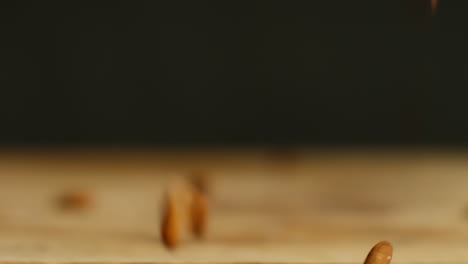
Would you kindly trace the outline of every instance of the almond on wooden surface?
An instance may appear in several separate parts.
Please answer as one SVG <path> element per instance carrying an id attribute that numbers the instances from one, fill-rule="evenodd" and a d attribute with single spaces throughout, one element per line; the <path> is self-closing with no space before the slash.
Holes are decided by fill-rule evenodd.
<path id="1" fill-rule="evenodd" d="M 59 198 L 59 204 L 63 209 L 70 210 L 83 210 L 92 207 L 94 200 L 92 193 L 84 189 L 74 189 L 64 192 Z"/>
<path id="2" fill-rule="evenodd" d="M 177 247 L 180 241 L 181 230 L 180 229 L 180 208 L 178 208 L 178 204 L 173 192 L 167 191 L 163 206 L 163 210 L 161 222 L 161 238 L 164 245 L 169 248 L 173 249 Z"/>
<path id="3" fill-rule="evenodd" d="M 371 249 L 364 262 L 364 264 L 390 264 L 392 258 L 393 252 L 393 248 L 391 244 L 387 241 L 382 241 L 378 243 Z"/>
<path id="4" fill-rule="evenodd" d="M 192 232 L 197 238 L 201 238 L 205 235 L 209 219 L 209 202 L 207 196 L 203 193 L 195 189 L 193 191 L 193 196 L 190 209 L 191 224 L 191 228 Z"/>

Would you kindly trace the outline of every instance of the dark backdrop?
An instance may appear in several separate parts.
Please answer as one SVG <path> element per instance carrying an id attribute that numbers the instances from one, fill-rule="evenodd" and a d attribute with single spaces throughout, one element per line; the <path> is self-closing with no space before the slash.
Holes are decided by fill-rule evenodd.
<path id="1" fill-rule="evenodd" d="M 0 143 L 97 143 L 206 144 L 375 144 L 465 144 L 468 139 L 468 66 L 468 1 L 440 0 L 438 13 L 432 17 L 426 0 L 384 1 L 318 0 L 286 1 L 1 1 L 0 22 Z"/>

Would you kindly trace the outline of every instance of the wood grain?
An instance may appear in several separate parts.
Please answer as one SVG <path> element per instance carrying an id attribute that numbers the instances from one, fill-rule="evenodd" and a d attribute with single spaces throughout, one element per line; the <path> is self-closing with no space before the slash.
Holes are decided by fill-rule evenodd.
<path id="1" fill-rule="evenodd" d="M 394 245 L 394 263 L 468 263 L 468 156 L 465 152 L 442 150 L 299 150 L 283 154 L 277 151 L 217 150 L 117 150 L 82 149 L 78 151 L 36 150 L 4 150 L 0 155 L 0 263 L 252 263 L 362 263 L 370 249 L 377 241 L 388 240 Z M 175 251 L 169 251 L 161 244 L 159 235 L 160 204 L 166 186 L 173 180 L 189 175 L 193 169 L 201 169 L 210 174 L 212 203 L 210 224 L 205 240 L 199 241 L 190 237 Z M 95 205 L 88 210 L 76 212 L 59 210 L 54 199 L 65 190 L 77 186 L 83 187 L 94 192 Z"/>

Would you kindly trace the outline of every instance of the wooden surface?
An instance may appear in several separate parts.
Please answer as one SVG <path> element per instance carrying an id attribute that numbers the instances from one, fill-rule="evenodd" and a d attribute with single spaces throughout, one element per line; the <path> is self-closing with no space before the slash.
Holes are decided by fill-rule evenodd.
<path id="1" fill-rule="evenodd" d="M 393 263 L 468 263 L 468 153 L 437 150 L 385 150 L 281 151 L 155 151 L 82 149 L 78 151 L 4 150 L 0 155 L 0 262 L 83 262 L 112 263 L 141 262 L 176 263 L 199 262 L 209 263 L 264 262 L 313 263 L 361 263 L 372 246 L 380 240 L 389 240 L 395 246 Z M 193 169 L 202 169 L 211 172 L 213 187 L 211 225 L 206 241 L 196 241 L 189 236 L 177 251 L 167 251 L 159 241 L 159 216 L 163 189 L 169 182 L 186 175 Z M 85 188 L 94 194 L 95 204 L 91 209 L 80 212 L 62 210 L 57 204 L 57 198 L 64 190 L 77 187 Z"/>

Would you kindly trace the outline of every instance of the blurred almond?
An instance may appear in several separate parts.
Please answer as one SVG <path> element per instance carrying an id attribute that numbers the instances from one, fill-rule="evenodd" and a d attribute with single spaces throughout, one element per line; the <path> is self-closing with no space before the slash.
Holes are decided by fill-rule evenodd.
<path id="1" fill-rule="evenodd" d="M 385 241 L 381 241 L 372 248 L 363 264 L 390 264 L 392 258 L 393 252 L 393 248 L 391 244 L 389 242 Z"/>
<path id="2" fill-rule="evenodd" d="M 175 248 L 179 244 L 180 238 L 180 219 L 179 210 L 177 203 L 173 194 L 169 192 L 166 195 L 164 202 L 164 207 L 162 215 L 161 226 L 161 235 L 162 241 L 167 247 L 171 249 Z"/>
<path id="3" fill-rule="evenodd" d="M 89 191 L 82 189 L 72 189 L 74 190 L 69 190 L 65 192 L 60 196 L 59 201 L 60 205 L 63 209 L 72 210 L 83 210 L 89 208 L 93 205 L 94 200 L 92 195 Z"/>
<path id="4" fill-rule="evenodd" d="M 191 224 L 192 232 L 197 238 L 201 238 L 205 235 L 207 227 L 209 215 L 209 203 L 206 194 L 203 193 L 197 190 L 193 190 L 193 197 L 191 205 Z"/>
<path id="5" fill-rule="evenodd" d="M 435 14 L 437 10 L 438 0 L 430 0 L 431 2 L 431 9 L 433 14 Z"/>

